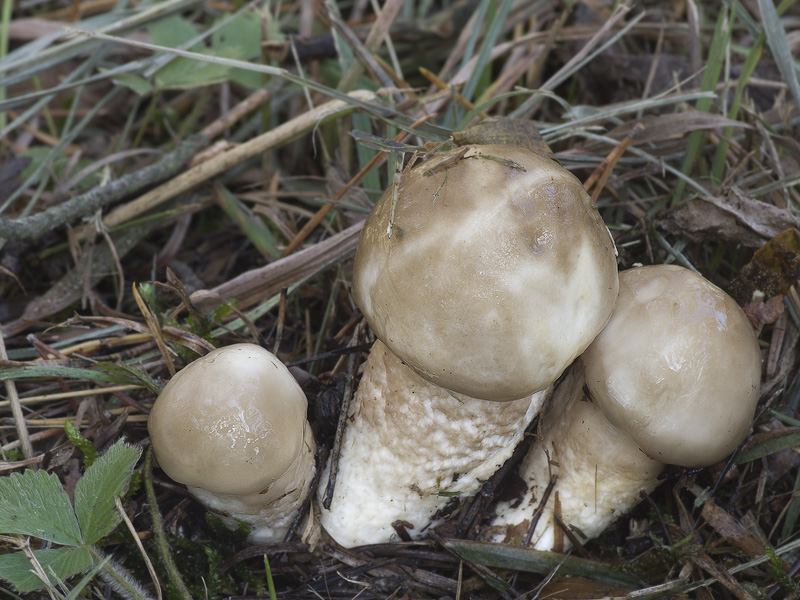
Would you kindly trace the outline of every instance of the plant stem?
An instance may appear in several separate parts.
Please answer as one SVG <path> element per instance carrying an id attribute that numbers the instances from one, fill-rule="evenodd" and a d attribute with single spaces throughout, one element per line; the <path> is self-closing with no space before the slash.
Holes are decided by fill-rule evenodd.
<path id="1" fill-rule="evenodd" d="M 175 587 L 181 598 L 185 600 L 192 600 L 192 596 L 186 586 L 174 561 L 166 538 L 154 488 L 152 475 L 153 469 L 152 448 L 148 448 L 145 456 L 144 471 L 144 484 L 149 506 L 156 546 L 162 565 L 167 572 L 170 581 Z"/>
<path id="2" fill-rule="evenodd" d="M 101 577 L 107 581 L 112 587 L 116 591 L 129 600 L 152 600 L 151 596 L 146 594 L 139 583 L 118 563 L 112 559 L 108 559 L 101 573 Z M 95 546 L 91 545 L 86 547 L 95 562 L 100 563 L 108 558 Z"/>

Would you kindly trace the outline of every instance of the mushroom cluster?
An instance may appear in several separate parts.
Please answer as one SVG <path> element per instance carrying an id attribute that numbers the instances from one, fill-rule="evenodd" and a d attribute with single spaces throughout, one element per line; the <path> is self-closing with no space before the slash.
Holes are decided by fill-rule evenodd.
<path id="1" fill-rule="evenodd" d="M 658 477 L 666 464 L 694 467 L 710 466 L 726 457 L 745 439 L 752 423 L 759 392 L 761 361 L 757 339 L 747 317 L 731 297 L 699 275 L 679 266 L 660 265 L 633 269 L 620 273 L 620 293 L 612 318 L 558 388 L 540 420 L 542 439 L 534 442 L 519 471 L 529 487 L 522 501 L 500 503 L 489 538 L 518 544 L 524 541 L 552 474 L 558 474 L 557 482 L 530 538 L 535 548 L 547 550 L 567 548 L 570 542 L 556 522 L 556 515 L 572 534 L 583 540 L 595 537 L 620 516 L 626 513 L 659 484 Z"/>
<path id="2" fill-rule="evenodd" d="M 528 488 L 522 500 L 500 502 L 486 539 L 561 551 L 574 539 L 593 538 L 655 488 L 665 464 L 704 467 L 725 458 L 748 434 L 758 397 L 761 359 L 756 338 L 742 310 L 722 290 L 687 269 L 671 266 L 641 267 L 618 274 L 614 241 L 578 180 L 554 161 L 526 148 L 510 145 L 473 145 L 435 154 L 409 171 L 379 199 L 364 225 L 354 264 L 353 295 L 376 337 L 346 419 L 332 496 L 325 503 L 326 486 L 319 486 L 319 521 L 334 540 L 346 547 L 422 536 L 443 517 L 451 497 L 472 495 L 508 458 L 541 408 L 540 437 L 534 441 L 519 470 Z M 239 519 L 251 525 L 252 543 L 283 539 L 307 496 L 314 473 L 314 441 L 306 416 L 306 397 L 279 359 L 255 345 L 240 344 L 213 351 L 176 374 L 158 398 L 148 425 L 156 456 L 164 471 L 233 526 Z M 554 474 L 559 476 L 549 500 L 545 491 Z"/>

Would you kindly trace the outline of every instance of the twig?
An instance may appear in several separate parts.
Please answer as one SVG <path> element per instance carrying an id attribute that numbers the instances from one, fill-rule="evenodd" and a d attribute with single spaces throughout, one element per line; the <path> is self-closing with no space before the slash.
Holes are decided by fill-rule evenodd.
<path id="1" fill-rule="evenodd" d="M 644 127 L 641 123 L 637 123 L 629 135 L 624 138 L 606 157 L 598 166 L 584 183 L 584 189 L 587 191 L 591 188 L 595 181 L 599 180 L 591 198 L 593 204 L 595 204 L 616 164 L 634 139 L 644 131 Z"/>
<path id="2" fill-rule="evenodd" d="M 529 528 L 522 546 L 527 547 L 530 545 L 534 532 L 543 513 L 545 507 L 556 484 L 558 478 L 558 474 L 553 474 L 532 517 Z"/>
<path id="3" fill-rule="evenodd" d="M 145 212 L 150 210 L 208 180 L 225 172 L 244 161 L 258 155 L 271 148 L 282 145 L 311 130 L 325 120 L 356 109 L 356 107 L 339 100 L 332 100 L 278 126 L 262 135 L 247 141 L 190 169 L 164 184 L 150 191 L 131 202 L 116 209 L 105 217 L 104 222 L 107 227 L 113 228 Z M 373 93 L 360 91 L 351 94 L 352 98 L 368 101 L 377 97 Z"/>
<path id="4" fill-rule="evenodd" d="M 207 311 L 217 306 L 224 300 L 235 298 L 238 302 L 237 307 L 241 309 L 249 308 L 264 298 L 280 292 L 281 288 L 288 287 L 350 256 L 355 250 L 359 235 L 364 224 L 363 220 L 323 241 L 265 266 L 247 271 L 209 290 L 198 290 L 191 295 L 191 300 L 200 311 Z"/>
<path id="5" fill-rule="evenodd" d="M 423 67 L 419 67 L 420 73 L 430 82 L 442 91 L 451 91 L 454 95 L 457 102 L 463 107 L 469 111 L 473 110 L 476 106 L 474 104 L 462 96 L 459 92 L 455 90 L 453 86 L 449 85 L 434 73 Z M 484 111 L 480 111 L 478 114 L 481 119 L 486 119 L 490 116 Z"/>
<path id="6" fill-rule="evenodd" d="M 332 502 L 337 476 L 339 459 L 344 431 L 350 416 L 349 411 L 351 400 L 355 391 L 353 386 L 357 364 L 358 355 L 354 353 L 348 357 L 348 369 L 338 423 L 329 461 L 331 468 L 322 503 L 324 509 L 329 510 Z M 363 328 L 363 322 L 358 325 L 348 346 L 356 345 Z"/>
<path id="7" fill-rule="evenodd" d="M 27 459 L 33 458 L 33 450 L 18 394 L 13 380 L 7 378 L 5 385 L 11 408 L 19 440 L 20 440 L 23 456 Z M 0 360 L 8 360 L 8 356 L 6 350 L 2 331 L 2 327 L 0 324 Z M 37 468 L 36 464 L 32 464 L 30 468 Z"/>
<path id="8" fill-rule="evenodd" d="M 169 178 L 177 172 L 191 159 L 194 154 L 206 145 L 208 140 L 203 136 L 193 136 L 182 143 L 156 163 L 124 176 L 104 186 L 96 188 L 44 211 L 21 219 L 0 218 L 0 238 L 19 240 L 26 239 L 36 239 L 55 228 L 73 220 L 90 215 L 98 209 L 154 183 Z"/>
<path id="9" fill-rule="evenodd" d="M 270 91 L 266 89 L 259 89 L 243 100 L 222 116 L 204 128 L 201 133 L 211 139 L 219 135 L 226 129 L 251 112 L 261 105 L 268 101 L 270 97 Z"/>

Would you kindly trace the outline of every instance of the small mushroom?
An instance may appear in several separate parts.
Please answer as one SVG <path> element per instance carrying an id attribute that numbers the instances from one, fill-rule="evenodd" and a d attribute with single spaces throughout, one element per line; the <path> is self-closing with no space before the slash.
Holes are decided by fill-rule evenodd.
<path id="1" fill-rule="evenodd" d="M 314 460 L 315 444 L 306 416 L 307 402 L 305 395 L 288 370 L 273 354 L 255 344 L 236 344 L 215 350 L 186 366 L 169 381 L 155 402 L 147 425 L 157 462 L 173 480 L 186 485 L 191 494 L 207 507 L 221 516 L 226 524 L 233 529 L 240 520 L 250 525 L 249 542 L 258 543 L 282 541 L 308 493 L 315 470 Z"/>
<path id="2" fill-rule="evenodd" d="M 658 476 L 666 464 L 694 467 L 705 467 L 726 458 L 746 437 L 751 426 L 759 394 L 761 363 L 757 339 L 744 312 L 725 292 L 695 273 L 681 267 L 663 265 L 631 269 L 620 274 L 620 293 L 612 319 L 561 383 L 541 418 L 542 439 L 534 442 L 519 471 L 530 488 L 518 506 L 510 502 L 499 503 L 490 538 L 517 543 L 524 540 L 536 508 L 554 472 L 559 478 L 531 539 L 537 549 L 559 549 L 561 534 L 554 522 L 554 508 L 557 496 L 561 521 L 581 539 L 593 538 L 658 486 Z"/>
<path id="3" fill-rule="evenodd" d="M 321 509 L 321 523 L 336 540 L 346 546 L 384 542 L 396 538 L 392 522 L 401 521 L 411 538 L 421 538 L 453 496 L 470 496 L 508 458 L 539 409 L 553 381 L 582 352 L 609 319 L 616 298 L 618 282 L 613 240 L 578 180 L 558 164 L 522 147 L 481 144 L 438 154 L 404 174 L 398 189 L 388 189 L 370 213 L 359 241 L 353 276 L 353 296 L 379 340 L 373 347 L 351 407 L 338 464 L 335 493 L 329 509 Z"/>

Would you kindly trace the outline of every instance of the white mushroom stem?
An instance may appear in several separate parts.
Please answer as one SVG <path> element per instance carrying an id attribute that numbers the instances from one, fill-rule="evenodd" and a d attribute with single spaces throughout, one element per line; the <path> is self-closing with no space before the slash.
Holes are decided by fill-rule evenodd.
<path id="1" fill-rule="evenodd" d="M 538 412 L 546 392 L 540 392 L 524 399 L 508 402 L 491 402 L 452 393 L 423 379 L 390 352 L 380 341 L 376 341 L 365 364 L 363 377 L 351 404 L 349 420 L 343 439 L 333 499 L 329 510 L 322 507 L 320 519 L 323 526 L 336 541 L 346 547 L 391 541 L 398 538 L 392 523 L 401 520 L 413 540 L 424 536 L 428 527 L 437 522 L 436 514 L 454 497 L 475 494 L 483 483 L 507 460 L 529 424 Z M 322 475 L 318 497 L 322 501 L 329 465 Z"/>
<path id="2" fill-rule="evenodd" d="M 494 541 L 523 545 L 536 511 L 552 476 L 558 475 L 555 487 L 542 511 L 530 540 L 530 546 L 540 550 L 563 550 L 572 545 L 555 520 L 555 503 L 559 503 L 559 517 L 581 541 L 596 537 L 621 516 L 627 513 L 641 501 L 643 493 L 650 493 L 659 485 L 658 477 L 665 465 L 647 457 L 629 437 L 610 424 L 598 407 L 586 399 L 583 390 L 583 370 L 579 364 L 571 369 L 567 377 L 561 382 L 540 418 L 541 438 L 534 441 L 518 471 L 529 487 L 522 499 L 498 504 L 489 537 Z"/>

